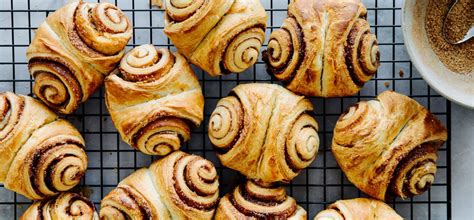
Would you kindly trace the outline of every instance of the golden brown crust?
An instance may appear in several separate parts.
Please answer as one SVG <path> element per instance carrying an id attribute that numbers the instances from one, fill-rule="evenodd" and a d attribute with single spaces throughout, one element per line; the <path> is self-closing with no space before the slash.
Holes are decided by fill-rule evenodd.
<path id="1" fill-rule="evenodd" d="M 293 198 L 286 195 L 286 191 L 283 187 L 270 184 L 264 184 L 248 180 L 247 182 L 236 187 L 233 191 L 222 198 L 219 203 L 215 218 L 216 220 L 225 219 L 278 219 L 303 220 L 308 218 L 305 210 L 299 206 Z"/>
<path id="2" fill-rule="evenodd" d="M 165 155 L 178 149 L 190 136 L 190 127 L 199 125 L 203 118 L 204 100 L 199 82 L 193 71 L 183 56 L 177 53 L 173 54 L 167 49 L 157 49 L 150 45 L 142 45 L 132 50 L 125 55 L 120 64 L 120 71 L 107 77 L 105 84 L 106 103 L 113 121 L 124 141 L 144 153 L 152 155 Z"/>
<path id="3" fill-rule="evenodd" d="M 340 200 L 330 205 L 327 209 L 320 212 L 315 216 L 314 220 L 324 220 L 328 219 L 339 220 L 348 220 L 352 219 L 356 220 L 360 219 L 367 220 L 377 220 L 381 219 L 388 220 L 402 220 L 403 218 L 396 213 L 392 208 L 383 202 L 378 200 L 371 199 L 365 198 L 355 198 L 357 199 L 344 200 Z"/>
<path id="4" fill-rule="evenodd" d="M 213 164 L 209 161 L 197 156 L 177 151 L 156 161 L 148 168 L 144 168 L 136 171 L 119 183 L 118 187 L 110 192 L 102 201 L 100 215 L 101 219 L 212 219 L 218 200 L 218 179 L 217 172 Z"/>
<path id="5" fill-rule="evenodd" d="M 236 170 L 250 178 L 265 181 L 263 182 L 289 181 L 295 177 L 300 171 L 310 165 L 315 158 L 319 147 L 318 126 L 316 121 L 307 113 L 313 110 L 312 104 L 302 96 L 298 96 L 278 85 L 256 84 L 239 85 L 232 90 L 232 95 L 220 100 L 210 118 L 209 127 L 209 137 L 214 146 L 223 165 Z"/>
<path id="6" fill-rule="evenodd" d="M 346 113 L 341 116 L 335 126 L 332 150 L 337 161 L 349 180 L 361 190 L 373 197 L 382 200 L 392 196 L 398 196 L 404 198 L 423 193 L 433 182 L 436 171 L 437 149 L 447 140 L 447 129 L 428 110 L 409 97 L 390 91 L 386 91 L 379 95 L 376 100 L 360 102 L 348 109 Z"/>
<path id="7" fill-rule="evenodd" d="M 184 2 L 176 0 L 165 0 L 166 18 L 166 25 L 164 30 L 166 34 L 174 44 L 180 53 L 187 57 L 191 62 L 207 72 L 212 76 L 216 76 L 232 72 L 242 72 L 251 66 L 257 61 L 261 45 L 264 41 L 267 16 L 265 11 L 259 0 L 201 0 Z"/>
<path id="8" fill-rule="evenodd" d="M 297 93 L 310 96 L 331 97 L 349 96 L 358 92 L 365 83 L 372 78 L 378 68 L 380 56 L 377 41 L 375 35 L 371 34 L 369 24 L 366 20 L 366 9 L 359 0 L 346 0 L 338 1 L 324 0 L 320 1 L 304 0 L 296 0 L 289 4 L 288 17 L 284 22 L 281 28 L 272 32 L 267 50 L 263 52 L 263 59 L 267 64 L 267 71 L 278 79 L 284 82 L 287 88 Z"/>
<path id="9" fill-rule="evenodd" d="M 84 141 L 79 132 L 68 122 L 59 118 L 45 106 L 30 97 L 17 95 L 8 92 L 0 94 L 0 112 L 1 116 L 0 131 L 0 160 L 4 162 L 0 163 L 0 182 L 3 182 L 6 188 L 21 194 L 30 199 L 42 199 L 54 196 L 63 191 L 67 191 L 77 185 L 87 169 L 87 158 L 84 148 Z"/>
<path id="10" fill-rule="evenodd" d="M 39 26 L 34 38 L 27 51 L 28 68 L 31 74 L 35 79 L 34 94 L 51 108 L 63 114 L 69 114 L 76 110 L 80 103 L 85 102 L 94 91 L 102 84 L 104 77 L 112 71 L 123 55 L 123 51 L 132 33 L 131 24 L 120 9 L 109 3 L 85 3 L 81 1 L 74 1 L 64 6 L 53 13 Z"/>
<path id="11" fill-rule="evenodd" d="M 56 197 L 51 199 L 34 202 L 23 214 L 19 220 L 45 219 L 43 220 L 62 220 L 66 219 L 87 220 L 97 220 L 99 219 L 93 203 L 88 199 L 78 194 L 74 193 L 62 193 Z"/>

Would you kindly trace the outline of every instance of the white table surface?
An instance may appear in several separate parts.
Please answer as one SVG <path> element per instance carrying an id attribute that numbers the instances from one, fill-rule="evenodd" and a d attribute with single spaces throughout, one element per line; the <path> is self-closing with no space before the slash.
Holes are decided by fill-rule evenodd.
<path id="1" fill-rule="evenodd" d="M 452 118 L 451 123 L 452 127 L 451 132 L 451 165 L 452 177 L 451 181 L 452 185 L 452 214 L 453 219 L 474 219 L 474 168 L 474 111 L 452 103 Z"/>

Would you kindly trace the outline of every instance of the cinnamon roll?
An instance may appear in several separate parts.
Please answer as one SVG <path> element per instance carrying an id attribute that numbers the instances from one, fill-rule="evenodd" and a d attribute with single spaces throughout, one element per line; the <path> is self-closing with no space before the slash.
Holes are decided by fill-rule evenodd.
<path id="1" fill-rule="evenodd" d="M 402 220 L 403 218 L 399 215 L 389 206 L 383 202 L 378 200 L 371 199 L 365 198 L 355 198 L 357 199 L 344 200 L 340 200 L 330 205 L 327 209 L 320 212 L 315 216 L 314 220 L 343 220 L 347 219 L 360 220 Z"/>
<path id="2" fill-rule="evenodd" d="M 217 172 L 214 166 L 210 161 L 206 160 L 201 157 L 184 153 L 185 152 L 176 151 L 165 157 L 156 161 L 148 168 L 143 168 L 135 172 L 120 182 L 118 186 L 107 195 L 101 202 L 100 219 L 212 219 L 218 202 L 218 179 Z"/>
<path id="3" fill-rule="evenodd" d="M 173 53 L 163 48 L 158 49 L 150 45 L 142 45 L 128 52 L 121 61 L 118 73 L 109 75 L 105 81 L 105 87 L 106 103 L 112 119 L 124 141 L 144 153 L 152 155 L 165 155 L 180 148 L 183 143 L 190 138 L 190 127 L 199 125 L 203 119 L 204 100 L 198 79 L 184 57 L 178 53 Z"/>
<path id="4" fill-rule="evenodd" d="M 215 76 L 233 72 L 238 73 L 242 72 L 251 66 L 257 61 L 261 45 L 264 43 L 267 16 L 265 10 L 259 0 L 201 0 L 193 1 L 165 0 L 164 4 L 166 12 L 166 23 L 164 31 L 179 51 L 192 63 L 209 73 L 210 75 Z"/>
<path id="5" fill-rule="evenodd" d="M 307 213 L 302 207 L 298 206 L 294 198 L 288 196 L 284 188 L 273 184 L 266 184 L 249 180 L 246 182 L 236 187 L 233 191 L 221 198 L 217 209 L 215 218 L 216 220 L 225 219 L 278 219 L 301 220 L 307 219 Z"/>
<path id="6" fill-rule="evenodd" d="M 263 52 L 263 59 L 267 65 L 267 72 L 283 82 L 288 89 L 294 92 L 308 96 L 331 97 L 349 96 L 357 93 L 367 81 L 371 79 L 380 64 L 379 49 L 376 36 L 370 33 L 370 26 L 366 19 L 367 10 L 359 0 L 343 0 L 339 1 L 325 0 L 318 1 L 308 0 L 294 0 L 289 4 L 288 15 L 281 28 L 271 33 L 267 50 Z"/>
<path id="7" fill-rule="evenodd" d="M 33 90 L 35 95 L 51 108 L 60 113 L 65 114 L 71 113 L 77 109 L 80 103 L 85 102 L 102 84 L 104 77 L 111 72 L 124 54 L 124 49 L 132 34 L 132 28 L 131 24 L 122 11 L 112 4 L 108 3 L 87 3 L 80 1 L 73 1 L 51 14 L 39 27 L 27 51 L 28 68 L 35 81 Z"/>
<path id="8" fill-rule="evenodd" d="M 24 213 L 20 218 L 20 220 L 42 219 L 49 220 L 62 220 L 69 219 L 92 220 L 99 220 L 99 218 L 94 205 L 90 200 L 78 194 L 74 193 L 63 193 L 58 196 L 52 199 L 39 201 L 33 203 Z"/>
<path id="9" fill-rule="evenodd" d="M 77 185 L 87 169 L 87 158 L 84 148 L 85 143 L 79 132 L 68 122 L 59 118 L 45 106 L 32 98 L 7 92 L 0 94 L 0 162 L 0 183 L 4 183 L 5 188 L 21 194 L 30 199 L 38 200 L 54 196 L 63 191 L 67 191 Z"/>
<path id="10" fill-rule="evenodd" d="M 339 165 L 348 178 L 354 185 L 367 194 L 377 199 L 383 200 L 395 196 L 405 198 L 420 194 L 427 190 L 434 181 L 436 170 L 437 150 L 447 139 L 447 130 L 435 116 L 414 100 L 404 95 L 391 91 L 386 91 L 379 95 L 376 100 L 362 101 L 351 107 L 340 117 L 335 126 L 332 147 L 332 151 Z"/>
<path id="11" fill-rule="evenodd" d="M 308 113 L 314 109 L 311 102 L 302 96 L 298 96 L 278 85 L 264 84 L 247 84 L 237 86 L 232 90 L 231 95 L 220 100 L 210 118 L 208 131 L 210 140 L 214 146 L 220 160 L 223 165 L 236 170 L 250 178 L 265 182 L 290 181 L 303 169 L 309 166 L 315 158 L 319 149 L 318 124 Z"/>

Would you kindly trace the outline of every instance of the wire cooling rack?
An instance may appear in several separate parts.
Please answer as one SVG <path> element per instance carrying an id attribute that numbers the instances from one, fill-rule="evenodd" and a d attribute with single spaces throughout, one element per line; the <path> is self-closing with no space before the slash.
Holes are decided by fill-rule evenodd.
<path id="1" fill-rule="evenodd" d="M 349 106 L 358 101 L 372 98 L 383 91 L 391 89 L 410 96 L 428 108 L 450 129 L 451 114 L 450 109 L 450 102 L 440 96 L 423 81 L 418 72 L 412 65 L 404 45 L 400 23 L 402 0 L 362 0 L 368 9 L 368 19 L 374 32 L 378 37 L 381 53 L 381 65 L 375 77 L 364 86 L 360 93 L 352 97 L 327 99 L 311 98 L 315 108 L 316 118 L 319 124 L 320 148 L 316 161 L 289 184 L 287 190 L 308 213 L 310 218 L 336 200 L 365 196 L 347 180 L 337 165 L 330 151 L 333 127 L 340 114 Z M 81 132 L 85 138 L 89 160 L 89 168 L 80 186 L 81 190 L 90 196 L 94 203 L 98 206 L 102 197 L 115 187 L 119 181 L 138 168 L 147 166 L 155 159 L 135 151 L 121 140 L 119 135 L 113 125 L 104 103 L 103 89 L 95 94 L 72 115 L 67 117 Z M 68 0 L 0 0 L 0 91 L 12 91 L 22 94 L 31 94 L 32 80 L 27 69 L 25 52 L 34 35 L 36 29 L 44 20 L 47 15 L 65 4 Z M 219 171 L 222 193 L 226 192 L 242 178 L 235 172 L 221 166 L 217 159 L 207 136 L 207 125 L 209 117 L 219 99 L 227 95 L 232 88 L 241 83 L 255 82 L 276 83 L 265 71 L 265 64 L 260 60 L 256 65 L 243 73 L 213 78 L 196 68 L 195 70 L 200 80 L 205 98 L 205 120 L 199 128 L 194 129 L 190 140 L 181 150 L 200 155 L 214 162 Z M 388 202 L 406 219 L 451 219 L 450 158 L 450 141 L 439 150 L 438 170 L 435 182 L 429 191 L 412 199 Z M 127 49 L 146 43 L 151 43 L 159 47 L 174 48 L 162 31 L 164 26 L 163 11 L 150 6 L 147 0 L 117 0 L 112 2 L 119 6 L 127 15 L 134 24 L 134 35 Z M 0 219 L 15 219 L 21 215 L 31 202 L 23 197 L 7 190 L 0 184 Z M 261 0 L 268 14 L 267 40 L 271 31 L 279 27 L 286 16 L 288 2 L 283 0 Z"/>

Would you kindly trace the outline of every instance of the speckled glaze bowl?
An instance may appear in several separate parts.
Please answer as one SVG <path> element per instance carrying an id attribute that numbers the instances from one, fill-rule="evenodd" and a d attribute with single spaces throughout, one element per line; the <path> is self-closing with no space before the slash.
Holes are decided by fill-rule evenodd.
<path id="1" fill-rule="evenodd" d="M 429 43 L 425 29 L 425 20 L 426 10 L 429 0 L 417 0 L 413 1 L 405 0 L 402 9 L 402 29 L 405 43 L 408 52 L 414 65 L 427 83 L 441 95 L 454 102 L 472 109 L 474 109 L 474 74 L 463 75 L 455 73 L 446 68 L 433 51 Z"/>

